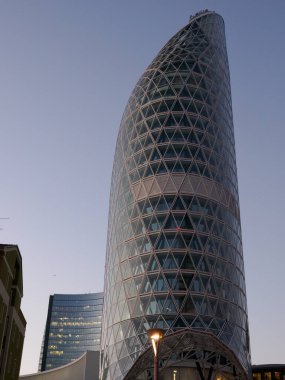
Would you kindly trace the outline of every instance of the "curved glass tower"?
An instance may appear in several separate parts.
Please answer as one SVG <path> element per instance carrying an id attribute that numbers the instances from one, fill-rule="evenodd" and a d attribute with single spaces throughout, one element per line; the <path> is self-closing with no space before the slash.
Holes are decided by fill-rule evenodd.
<path id="1" fill-rule="evenodd" d="M 155 326 L 166 330 L 166 336 L 184 331 L 194 331 L 215 337 L 232 352 L 247 372 L 250 364 L 246 296 L 239 209 L 230 82 L 223 18 L 214 12 L 203 11 L 190 18 L 189 24 L 183 28 L 166 44 L 140 78 L 131 95 L 123 116 L 118 137 L 113 170 L 109 217 L 108 243 L 106 259 L 104 315 L 102 335 L 102 379 L 123 379 L 138 358 L 148 346 L 146 330 Z"/>

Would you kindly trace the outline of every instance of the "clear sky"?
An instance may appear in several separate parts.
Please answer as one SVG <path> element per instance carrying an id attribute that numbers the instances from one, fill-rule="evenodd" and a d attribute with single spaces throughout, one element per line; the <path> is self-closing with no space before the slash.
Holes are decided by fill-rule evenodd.
<path id="1" fill-rule="evenodd" d="M 284 291 L 285 285 L 284 268 L 285 264 L 284 231 L 285 204 L 284 153 L 285 129 L 284 121 L 285 15 L 285 0 L 214 0 L 210 1 L 162 0 L 0 0 L 0 129 L 1 135 L 0 164 L 1 176 L 0 217 L 10 217 L 0 221 L 0 242 L 18 244 L 23 257 L 24 293 L 22 307 L 27 323 L 21 374 L 36 372 L 46 317 L 49 295 L 55 293 L 78 293 L 102 291 L 111 171 L 117 133 L 124 107 L 138 78 L 168 39 L 188 22 L 189 16 L 204 8 L 215 10 L 224 17 L 231 74 L 237 157 L 252 355 L 253 363 L 285 363 Z"/>

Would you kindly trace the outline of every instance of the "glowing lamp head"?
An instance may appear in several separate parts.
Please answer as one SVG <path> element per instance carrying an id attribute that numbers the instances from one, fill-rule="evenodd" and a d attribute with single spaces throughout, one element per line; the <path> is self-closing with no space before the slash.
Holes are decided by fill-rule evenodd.
<path id="1" fill-rule="evenodd" d="M 156 328 L 148 330 L 148 337 L 150 338 L 153 348 L 155 357 L 156 355 L 157 357 L 158 346 L 159 342 L 163 337 L 165 333 L 165 331 L 161 329 Z"/>

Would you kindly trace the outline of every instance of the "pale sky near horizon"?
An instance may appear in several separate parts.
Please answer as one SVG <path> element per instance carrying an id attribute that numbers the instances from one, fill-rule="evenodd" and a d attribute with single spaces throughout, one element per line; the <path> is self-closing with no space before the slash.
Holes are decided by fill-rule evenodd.
<path id="1" fill-rule="evenodd" d="M 0 166 L 2 182 L 0 193 L 0 217 L 9 217 L 0 221 L 0 242 L 18 244 L 23 258 L 24 294 L 21 308 L 28 322 L 22 361 L 21 374 L 36 372 L 45 324 L 49 295 L 55 293 L 81 293 L 103 291 L 103 283 L 109 196 L 112 165 L 116 139 L 121 117 L 131 91 L 142 73 L 170 37 L 188 22 L 189 16 L 204 8 L 217 11 L 225 20 L 231 78 L 242 225 L 252 359 L 253 363 L 285 363 L 284 291 L 285 287 L 284 267 L 285 263 L 284 232 L 285 198 L 284 154 L 285 128 L 284 124 L 285 4 L 283 0 L 266 1 L 192 0 L 143 0 L 103 0 L 0 0 L 0 127 L 2 142 L 0 153 Z"/>

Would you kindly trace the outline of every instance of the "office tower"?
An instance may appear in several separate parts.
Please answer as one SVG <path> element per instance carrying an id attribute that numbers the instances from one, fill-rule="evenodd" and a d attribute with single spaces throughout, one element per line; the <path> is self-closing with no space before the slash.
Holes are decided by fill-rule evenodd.
<path id="1" fill-rule="evenodd" d="M 101 347 L 103 351 L 101 379 L 152 379 L 152 365 L 147 330 L 156 327 L 165 330 L 166 335 L 161 342 L 160 379 L 184 379 L 192 377 L 193 370 L 209 379 L 223 377 L 225 372 L 234 378 L 247 378 L 250 366 L 249 340 L 245 284 L 240 221 L 230 83 L 223 19 L 218 14 L 205 10 L 191 17 L 190 22 L 169 40 L 140 78 L 131 95 L 123 116 L 118 136 L 114 161 L 110 202 L 108 240 L 106 259 L 104 312 Z"/>
<path id="2" fill-rule="evenodd" d="M 39 371 L 44 371 L 59 367 L 77 359 L 87 351 L 95 351 L 100 349 L 101 327 L 103 300 L 103 293 L 91 293 L 89 294 L 56 294 L 50 296 L 48 310 L 46 325 L 40 358 L 39 367 Z"/>
<path id="3" fill-rule="evenodd" d="M 18 380 L 22 355 L 26 324 L 26 321 L 20 308 L 23 291 L 22 262 L 21 254 L 17 245 L 0 244 L 0 380 Z"/>

